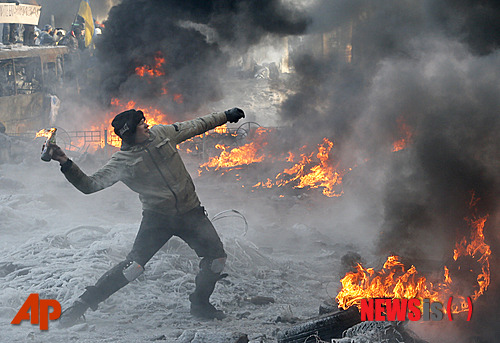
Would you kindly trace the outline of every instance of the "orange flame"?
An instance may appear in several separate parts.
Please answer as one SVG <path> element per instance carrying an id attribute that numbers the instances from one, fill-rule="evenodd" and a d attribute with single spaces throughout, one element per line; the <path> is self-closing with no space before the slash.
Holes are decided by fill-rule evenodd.
<path id="1" fill-rule="evenodd" d="M 35 138 L 42 137 L 47 137 L 47 138 L 51 136 L 53 132 L 54 132 L 58 129 L 54 128 L 50 128 L 52 129 L 43 129 L 37 132 L 35 136 Z"/>
<path id="2" fill-rule="evenodd" d="M 154 61 L 155 61 L 153 66 L 147 65 L 140 66 L 135 68 L 135 74 L 141 77 L 145 76 L 150 78 L 154 77 L 154 78 L 166 75 L 163 67 L 165 60 L 161 51 L 157 51 L 154 57 Z M 177 93 L 172 95 L 172 101 L 178 104 L 182 104 L 184 102 L 184 98 L 182 94 Z M 170 93 L 167 88 L 168 80 L 163 80 L 161 90 L 161 95 L 166 95 Z M 151 81 L 147 79 L 148 83 Z"/>
<path id="3" fill-rule="evenodd" d="M 341 280 L 342 288 L 336 298 L 340 308 L 346 309 L 354 305 L 359 306 L 362 298 L 417 298 L 422 299 L 427 298 L 433 301 L 443 302 L 452 294 L 455 300 L 451 310 L 452 314 L 469 310 L 465 296 L 455 294 L 458 287 L 454 284 L 448 267 L 444 266 L 443 281 L 435 284 L 429 281 L 424 276 L 419 277 L 415 266 L 405 271 L 405 266 L 400 262 L 398 256 L 389 256 L 381 271 L 376 271 L 372 268 L 365 269 L 359 263 L 356 267 L 356 272 L 350 272 Z M 470 239 L 468 240 L 464 237 L 461 241 L 456 243 L 453 259 L 458 262 L 461 257 L 470 257 L 481 266 L 481 271 L 477 277 L 477 284 L 471 299 L 475 300 L 487 290 L 490 280 L 489 258 L 491 251 L 490 246 L 485 243 L 483 231 L 488 215 L 475 219 L 465 218 L 471 229 Z"/>
<path id="4" fill-rule="evenodd" d="M 262 162 L 266 157 L 262 149 L 267 145 L 267 142 L 263 142 L 267 135 L 267 131 L 262 128 L 258 128 L 255 132 L 253 141 L 240 147 L 234 148 L 220 144 L 215 145 L 217 149 L 222 150 L 219 156 L 211 157 L 208 162 L 204 163 L 199 167 L 214 171 L 221 169 L 229 169 L 238 168 L 245 165 Z M 229 129 L 224 125 L 214 129 L 215 134 L 224 134 L 229 133 Z"/>
<path id="5" fill-rule="evenodd" d="M 330 154 L 334 144 L 325 137 L 322 143 L 318 145 L 318 151 L 315 156 L 314 152 L 308 155 L 303 153 L 300 161 L 291 167 L 276 175 L 274 183 L 269 177 L 266 182 L 258 182 L 252 188 L 266 188 L 281 187 L 286 185 L 290 185 L 294 188 L 307 188 L 311 189 L 322 188 L 323 194 L 329 197 L 338 197 L 342 195 L 343 191 L 338 189 L 342 182 L 342 178 L 346 171 L 339 172 L 331 165 Z M 288 152 L 286 156 L 274 157 L 263 152 L 263 150 L 267 143 L 260 143 L 266 136 L 267 131 L 263 128 L 258 128 L 255 132 L 253 136 L 254 141 L 238 148 L 229 149 L 231 148 L 220 144 L 215 147 L 222 150 L 219 156 L 211 157 L 208 162 L 204 163 L 199 167 L 208 170 L 216 171 L 222 168 L 228 169 L 265 161 L 270 162 L 280 161 L 293 162 L 295 157 L 292 152 Z M 227 130 L 226 126 L 214 129 L 218 133 L 225 133 Z M 300 150 L 306 149 L 304 145 Z M 200 169 L 200 174 L 203 170 L 204 169 Z"/>
<path id="6" fill-rule="evenodd" d="M 394 142 L 393 145 L 392 152 L 396 152 L 404 149 L 411 141 L 413 136 L 413 132 L 411 128 L 404 121 L 403 117 L 399 117 L 397 120 L 398 127 L 399 131 L 399 134 L 401 138 Z"/>
<path id="7" fill-rule="evenodd" d="M 356 267 L 357 272 L 350 272 L 341 280 L 342 288 L 336 298 L 339 304 L 339 308 L 347 309 L 353 305 L 359 306 L 362 298 L 428 298 L 434 301 L 438 300 L 436 291 L 432 289 L 432 284 L 427 282 L 426 278 L 417 276 L 418 272 L 414 266 L 406 270 L 404 264 L 400 262 L 398 256 L 389 256 L 383 267 L 380 271 L 376 271 L 372 268 L 365 269 L 358 263 Z"/>
<path id="8" fill-rule="evenodd" d="M 216 148 L 222 150 L 219 156 L 215 157 L 209 159 L 209 161 L 201 165 L 200 164 L 200 168 L 206 168 L 206 170 L 218 170 L 222 168 L 233 168 L 254 163 L 263 161 L 265 157 L 264 155 L 259 155 L 260 147 L 254 142 L 252 142 L 240 147 L 229 150 L 229 147 L 219 144 L 216 145 Z"/>
<path id="9" fill-rule="evenodd" d="M 160 51 L 158 51 L 154 57 L 155 62 L 153 66 L 146 65 L 140 66 L 135 68 L 135 74 L 144 77 L 145 75 L 151 77 L 157 77 L 165 75 L 165 73 L 162 66 L 165 62 L 165 59 Z"/>
<path id="10" fill-rule="evenodd" d="M 272 188 L 274 184 L 273 183 L 271 179 L 267 178 L 267 181 L 265 182 L 259 182 L 252 187 Z"/>
<path id="11" fill-rule="evenodd" d="M 489 245 L 485 244 L 483 230 L 488 217 L 488 215 L 475 219 L 466 218 L 472 228 L 469 242 L 464 236 L 461 241 L 456 243 L 453 259 L 456 261 L 461 257 L 470 256 L 481 265 L 481 272 L 477 277 L 478 290 L 477 288 L 471 298 L 472 300 L 476 300 L 480 296 L 486 291 L 490 283 L 490 273 L 489 258 L 491 254 L 491 249 Z"/>
<path id="12" fill-rule="evenodd" d="M 229 128 L 228 130 L 227 124 L 224 124 L 215 128 L 214 129 L 213 131 L 216 133 L 220 134 L 224 134 L 229 133 Z"/>
<path id="13" fill-rule="evenodd" d="M 322 143 L 318 145 L 318 152 L 315 156 L 319 159 L 319 163 L 311 167 L 308 172 L 306 167 L 312 163 L 313 152 L 308 156 L 305 154 L 301 154 L 302 160 L 290 168 L 283 171 L 276 176 L 276 185 L 280 187 L 298 180 L 298 184 L 293 188 L 303 188 L 307 187 L 313 189 L 323 187 L 322 193 L 329 197 L 338 197 L 342 195 L 343 191 L 338 192 L 334 188 L 342 183 L 342 174 L 334 169 L 330 161 L 330 152 L 333 147 L 333 143 L 326 138 L 324 138 Z M 293 154 L 290 154 L 288 159 L 293 158 Z"/>

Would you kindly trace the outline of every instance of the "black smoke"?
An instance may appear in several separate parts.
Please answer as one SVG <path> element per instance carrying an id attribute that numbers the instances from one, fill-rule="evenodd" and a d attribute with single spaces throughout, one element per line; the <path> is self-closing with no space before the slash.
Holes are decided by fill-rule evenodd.
<path id="1" fill-rule="evenodd" d="M 443 26 L 448 35 L 452 37 L 457 37 L 468 45 L 475 53 L 484 55 L 492 52 L 500 47 L 500 21 L 498 20 L 500 13 L 500 2 L 492 0 L 483 0 L 479 1 L 469 0 L 446 0 L 444 1 L 429 1 L 427 7 L 428 13 L 432 15 L 433 20 Z"/>
<path id="2" fill-rule="evenodd" d="M 249 1 L 239 0 L 209 1 L 145 1 L 125 0 L 110 11 L 105 31 L 97 45 L 97 56 L 101 63 L 101 95 L 104 103 L 117 96 L 159 101 L 158 105 L 172 112 L 181 113 L 197 110 L 200 106 L 222 98 L 221 86 L 230 56 L 244 53 L 250 47 L 270 35 L 292 35 L 304 32 L 308 21 L 302 12 L 284 5 L 279 1 Z M 167 60 L 163 66 L 164 76 L 153 78 L 141 78 L 134 74 L 137 67 L 154 64 L 154 58 L 159 52 Z M 182 94 L 182 103 L 173 100 L 173 94 Z"/>
<path id="3" fill-rule="evenodd" d="M 311 33 L 325 37 L 334 32 L 341 46 L 331 47 L 330 53 L 301 49 L 292 57 L 296 73 L 289 84 L 293 93 L 281 107 L 281 118 L 295 127 L 302 142 L 316 142 L 316 137 L 333 137 L 337 144 L 338 158 L 348 165 L 358 165 L 352 175 L 365 175 L 365 192 L 378 191 L 382 209 L 381 234 L 375 249 L 382 257 L 392 252 L 414 260 L 425 258 L 450 262 L 456 240 L 469 234 L 469 225 L 465 219 L 489 215 L 485 229 L 486 240 L 493 250 L 491 290 L 478 301 L 476 324 L 480 336 L 491 337 L 498 329 L 488 318 L 496 310 L 487 304 L 498 303 L 498 268 L 494 267 L 500 248 L 496 228 L 500 196 L 500 141 L 497 137 L 500 126 L 500 67 L 499 3 L 494 1 L 347 1 L 320 1 L 310 12 L 314 19 L 310 28 Z M 411 143 L 403 150 L 392 153 L 392 143 L 401 137 L 399 122 L 405 122 L 412 130 Z M 381 170 L 385 176 L 370 180 L 370 174 L 380 175 Z M 470 208 L 470 199 L 477 199 L 476 207 Z M 351 186 L 357 179 L 351 178 Z"/>

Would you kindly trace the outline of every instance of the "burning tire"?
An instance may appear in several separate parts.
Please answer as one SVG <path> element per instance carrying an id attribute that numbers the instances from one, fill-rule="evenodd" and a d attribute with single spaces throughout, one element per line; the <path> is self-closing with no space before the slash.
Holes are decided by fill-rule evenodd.
<path id="1" fill-rule="evenodd" d="M 278 343 L 309 343 L 316 342 L 316 337 L 328 341 L 332 338 L 341 338 L 344 331 L 361 322 L 360 314 L 356 307 L 352 307 L 347 310 L 340 310 L 334 313 L 321 316 L 292 327 L 282 332 L 278 337 Z"/>

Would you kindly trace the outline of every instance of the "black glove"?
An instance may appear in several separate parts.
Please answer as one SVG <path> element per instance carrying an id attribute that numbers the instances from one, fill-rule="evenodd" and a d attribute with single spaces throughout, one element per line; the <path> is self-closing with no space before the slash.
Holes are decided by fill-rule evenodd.
<path id="1" fill-rule="evenodd" d="M 238 108 L 234 108 L 227 110 L 224 112 L 226 115 L 227 120 L 232 123 L 234 123 L 238 122 L 238 120 L 245 117 L 244 111 Z"/>

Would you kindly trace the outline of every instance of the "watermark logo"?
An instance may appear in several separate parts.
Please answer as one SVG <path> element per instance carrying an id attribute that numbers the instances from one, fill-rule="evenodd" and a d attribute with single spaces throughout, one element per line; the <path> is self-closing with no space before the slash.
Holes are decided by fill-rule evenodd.
<path id="1" fill-rule="evenodd" d="M 362 321 L 404 321 L 407 319 L 411 321 L 418 321 L 422 319 L 424 321 L 439 321 L 443 319 L 445 313 L 443 304 L 439 302 L 433 302 L 429 299 L 423 299 L 422 302 L 419 298 L 403 299 L 373 298 L 371 299 L 361 299 L 360 309 Z M 453 320 L 452 313 L 452 302 L 453 298 L 449 297 L 447 304 L 446 314 L 451 322 Z M 468 308 L 468 314 L 467 321 L 470 321 L 472 314 L 472 300 L 467 296 Z M 421 305 L 422 310 L 419 309 Z"/>
<path id="2" fill-rule="evenodd" d="M 61 314 L 61 305 L 57 300 L 51 299 L 39 299 L 39 294 L 35 293 L 31 293 L 28 297 L 10 324 L 20 324 L 24 320 L 31 320 L 31 324 L 40 326 L 40 330 L 48 330 L 48 324 L 49 320 L 57 320 Z M 52 308 L 53 312 L 49 312 L 50 308 Z"/>

